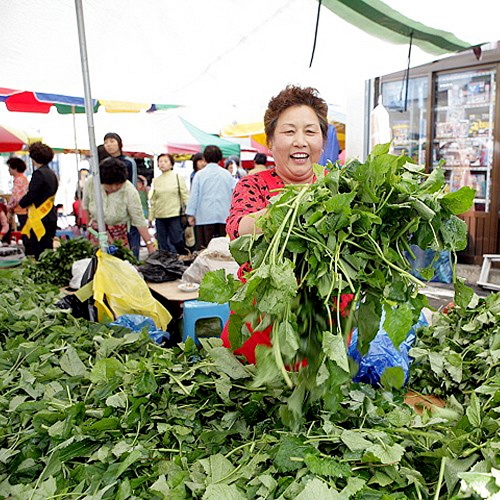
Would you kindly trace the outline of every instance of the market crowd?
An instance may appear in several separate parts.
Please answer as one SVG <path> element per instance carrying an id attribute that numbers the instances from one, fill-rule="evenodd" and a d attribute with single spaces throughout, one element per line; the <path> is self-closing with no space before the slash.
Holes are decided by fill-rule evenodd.
<path id="1" fill-rule="evenodd" d="M 95 245 L 99 244 L 98 204 L 102 204 L 107 244 L 118 242 L 132 250 L 136 258 L 140 257 L 141 239 L 150 254 L 158 249 L 179 255 L 206 248 L 212 238 L 226 236 L 226 220 L 229 215 L 233 191 L 239 179 L 247 175 L 247 171 L 241 166 L 239 157 L 233 155 L 224 160 L 222 150 L 217 145 L 210 145 L 192 157 L 193 170 L 189 179 L 189 190 L 184 176 L 174 171 L 176 160 L 172 154 L 160 154 L 156 160 L 160 173 L 149 185 L 147 177 L 138 174 L 137 165 L 133 158 L 124 154 L 122 138 L 116 133 L 110 132 L 104 136 L 103 144 L 98 147 L 99 167 L 99 180 L 90 175 L 88 169 L 81 169 L 75 193 L 73 213 L 79 233 L 85 235 Z M 54 204 L 59 182 L 50 165 L 55 153 L 48 145 L 38 142 L 30 145 L 29 154 L 34 170 L 30 182 L 25 174 L 27 164 L 21 157 L 12 157 L 6 162 L 13 179 L 13 188 L 8 203 L 0 203 L 0 238 L 8 244 L 12 236 L 11 220 L 16 232 L 21 232 L 26 254 L 38 258 L 44 250 L 53 248 L 53 243 L 62 206 Z M 257 154 L 255 164 L 265 165 L 267 155 Z M 99 182 L 100 200 L 96 200 L 95 182 Z"/>

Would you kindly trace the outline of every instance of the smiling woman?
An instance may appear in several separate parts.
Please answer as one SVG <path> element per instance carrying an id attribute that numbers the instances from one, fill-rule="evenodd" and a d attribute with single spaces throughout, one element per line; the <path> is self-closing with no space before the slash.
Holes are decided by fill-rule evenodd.
<path id="1" fill-rule="evenodd" d="M 271 197 L 278 194 L 278 189 L 286 184 L 300 184 L 314 182 L 313 164 L 318 162 L 327 136 L 328 126 L 327 114 L 328 108 L 326 103 L 318 94 L 317 90 L 310 87 L 288 86 L 270 101 L 264 119 L 265 132 L 275 163 L 275 168 L 245 177 L 239 181 L 234 190 L 230 214 L 227 220 L 227 229 L 229 236 L 233 239 L 243 234 L 250 234 L 258 230 L 255 226 L 255 220 L 264 213 Z"/>
<path id="2" fill-rule="evenodd" d="M 231 239 L 246 234 L 259 233 L 260 229 L 254 224 L 258 217 L 265 213 L 272 197 L 277 195 L 286 184 L 308 184 L 316 181 L 312 166 L 319 161 L 327 137 L 328 127 L 327 113 L 328 107 L 326 103 L 318 94 L 317 90 L 310 87 L 288 86 L 270 101 L 264 119 L 265 130 L 276 167 L 243 177 L 235 186 L 230 212 L 227 222 L 227 231 Z M 256 331 L 235 353 L 244 355 L 250 363 L 255 363 L 255 347 L 259 344 L 270 345 L 270 326 L 264 331 Z M 221 335 L 225 347 L 230 347 L 227 323 Z M 245 269 L 245 265 L 240 270 L 241 274 Z M 246 324 L 250 331 L 252 325 Z"/>

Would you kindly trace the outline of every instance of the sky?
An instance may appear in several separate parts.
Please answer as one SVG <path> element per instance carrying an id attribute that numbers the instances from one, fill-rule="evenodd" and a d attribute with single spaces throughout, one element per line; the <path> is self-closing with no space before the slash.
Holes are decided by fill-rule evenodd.
<path id="1" fill-rule="evenodd" d="M 408 47 L 383 42 L 350 25 L 324 7 L 321 12 L 315 58 L 310 68 L 318 3 L 314 0 L 82 0 L 91 91 L 94 98 L 153 103 L 173 103 L 182 105 L 181 115 L 198 127 L 214 134 L 227 123 L 261 120 L 268 100 L 289 83 L 315 86 L 327 102 L 332 112 L 348 114 L 352 83 L 406 68 Z M 3 27 L 0 31 L 0 87 L 82 96 L 84 92 L 75 5 L 72 0 L 0 0 Z M 482 0 L 478 8 L 463 0 L 385 0 L 388 5 L 425 24 L 452 32 L 460 38 L 475 43 L 500 39 L 499 0 Z M 412 52 L 412 66 L 431 61 L 436 57 L 414 48 Z M 0 108 L 0 122 L 5 122 L 5 112 Z"/>

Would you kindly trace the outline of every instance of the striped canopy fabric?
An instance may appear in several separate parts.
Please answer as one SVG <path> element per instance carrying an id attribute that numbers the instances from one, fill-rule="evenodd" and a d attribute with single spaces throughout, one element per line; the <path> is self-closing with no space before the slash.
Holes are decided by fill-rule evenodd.
<path id="1" fill-rule="evenodd" d="M 55 107 L 60 114 L 85 113 L 85 102 L 84 98 L 57 94 L 52 94 L 5 88 L 0 88 L 0 102 L 4 102 L 7 109 L 13 112 L 48 113 L 52 107 Z M 149 112 L 180 107 L 180 105 L 170 104 L 162 104 L 140 103 L 97 99 L 93 99 L 92 102 L 94 113 L 102 104 L 107 112 L 125 112 L 127 113 L 145 111 Z"/>
<path id="2" fill-rule="evenodd" d="M 408 18 L 390 7 L 380 0 L 321 0 L 321 4 L 349 23 L 374 36 L 395 44 L 406 44 L 410 41 L 424 51 L 436 55 L 441 55 L 461 51 L 471 48 L 471 44 L 459 39 L 453 34 L 449 32 L 432 28 Z"/>

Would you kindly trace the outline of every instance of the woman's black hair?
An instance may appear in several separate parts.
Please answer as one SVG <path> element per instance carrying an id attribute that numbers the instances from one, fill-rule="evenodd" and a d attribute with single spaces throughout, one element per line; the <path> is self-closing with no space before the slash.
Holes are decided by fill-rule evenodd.
<path id="1" fill-rule="evenodd" d="M 20 173 L 23 173 L 26 169 L 27 168 L 26 163 L 20 158 L 16 157 L 12 157 L 7 160 L 7 164 L 11 169 L 15 170 Z"/>
<path id="2" fill-rule="evenodd" d="M 194 171 L 198 171 L 199 170 L 198 163 L 199 161 L 204 159 L 204 158 L 203 154 L 199 152 L 194 154 L 191 159 L 193 163 L 193 167 Z"/>
<path id="3" fill-rule="evenodd" d="M 47 145 L 40 142 L 35 142 L 29 146 L 29 156 L 37 163 L 43 165 L 47 165 L 53 160 L 54 154 L 53 150 Z"/>
<path id="4" fill-rule="evenodd" d="M 126 166 L 122 161 L 117 158 L 110 157 L 105 159 L 101 162 L 99 166 L 100 170 L 100 180 L 101 184 L 111 185 L 112 184 L 120 184 L 126 182 L 128 178 L 128 170 Z"/>

